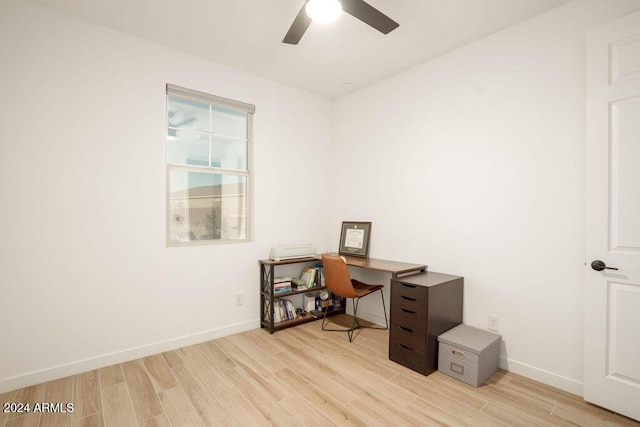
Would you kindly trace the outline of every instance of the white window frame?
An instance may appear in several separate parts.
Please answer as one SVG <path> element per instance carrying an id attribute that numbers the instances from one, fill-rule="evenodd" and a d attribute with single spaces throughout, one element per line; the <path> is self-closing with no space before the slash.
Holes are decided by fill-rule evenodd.
<path id="1" fill-rule="evenodd" d="M 193 90 L 170 84 L 166 84 L 166 102 L 165 111 L 166 117 L 165 136 L 169 126 L 168 112 L 169 110 L 169 96 L 179 97 L 245 113 L 247 114 L 247 158 L 246 170 L 233 170 L 209 166 L 183 165 L 169 162 L 167 145 L 167 139 L 165 139 L 166 185 L 166 239 L 168 247 L 175 247 L 226 244 L 244 243 L 252 241 L 253 231 L 253 137 L 253 116 L 255 112 L 255 106 L 250 104 Z M 171 171 L 196 172 L 245 177 L 246 189 L 246 216 L 245 220 L 246 234 L 244 239 L 215 239 L 180 241 L 172 241 L 171 236 L 172 229 L 171 196 Z"/>

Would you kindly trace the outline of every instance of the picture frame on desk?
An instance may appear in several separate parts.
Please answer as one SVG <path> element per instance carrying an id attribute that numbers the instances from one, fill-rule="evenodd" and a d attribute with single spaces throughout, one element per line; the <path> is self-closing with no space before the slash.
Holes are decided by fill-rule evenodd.
<path id="1" fill-rule="evenodd" d="M 372 222 L 343 221 L 342 224 L 340 241 L 339 246 L 339 254 L 344 255 L 368 258 L 369 252 L 369 247 L 371 228 Z"/>

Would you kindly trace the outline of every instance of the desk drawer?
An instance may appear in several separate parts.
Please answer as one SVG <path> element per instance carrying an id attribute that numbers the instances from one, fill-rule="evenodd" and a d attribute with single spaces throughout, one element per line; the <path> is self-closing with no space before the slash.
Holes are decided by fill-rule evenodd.
<path id="1" fill-rule="evenodd" d="M 391 292 L 392 296 L 400 296 L 400 295 L 417 300 L 422 301 L 426 304 L 427 298 L 427 294 L 428 288 L 423 286 L 407 283 L 392 281 L 391 284 Z"/>
<path id="2" fill-rule="evenodd" d="M 427 316 L 425 311 L 421 312 L 415 312 L 409 309 L 397 307 L 392 307 L 390 319 L 391 324 L 407 328 L 415 332 L 422 333 L 426 333 L 426 320 Z"/>
<path id="3" fill-rule="evenodd" d="M 427 308 L 427 303 L 426 299 L 412 297 L 406 295 L 402 292 L 397 292 L 392 294 L 391 301 L 391 308 L 397 308 L 406 309 L 415 313 L 426 312 Z"/>
<path id="4" fill-rule="evenodd" d="M 406 327 L 395 324 L 391 324 L 389 340 L 392 343 L 398 343 L 410 348 L 419 352 L 426 353 L 426 334 L 414 331 Z"/>
<path id="5" fill-rule="evenodd" d="M 426 373 L 426 354 L 410 348 L 408 346 L 398 343 L 391 343 L 389 347 L 389 359 L 409 368 L 421 373 Z"/>

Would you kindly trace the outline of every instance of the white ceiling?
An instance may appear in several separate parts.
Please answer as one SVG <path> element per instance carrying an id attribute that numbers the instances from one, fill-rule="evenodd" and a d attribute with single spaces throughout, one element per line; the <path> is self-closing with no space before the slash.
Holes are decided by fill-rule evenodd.
<path id="1" fill-rule="evenodd" d="M 336 23 L 323 25 L 313 22 L 298 45 L 280 43 L 305 0 L 31 0 L 35 2 L 124 32 L 258 75 L 335 99 L 350 92 L 343 85 L 352 82 L 354 91 L 435 57 L 566 3 L 571 0 L 368 0 L 369 3 L 399 23 L 399 27 L 386 36 L 344 12 Z"/>

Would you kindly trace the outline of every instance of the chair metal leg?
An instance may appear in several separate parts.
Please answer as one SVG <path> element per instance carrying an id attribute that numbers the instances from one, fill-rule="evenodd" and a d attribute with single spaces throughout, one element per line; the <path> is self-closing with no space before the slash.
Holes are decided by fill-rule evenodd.
<path id="1" fill-rule="evenodd" d="M 327 323 L 326 324 L 327 315 L 329 307 L 325 307 L 321 329 L 324 331 L 341 332 L 347 332 L 350 343 L 353 339 L 353 331 L 359 327 L 360 327 L 359 323 L 354 315 L 354 321 L 352 325 L 349 329 L 331 329 L 326 327 Z M 354 306 L 354 310 L 358 309 L 357 308 L 357 304 L 355 303 L 355 299 L 352 299 Z"/>
<path id="2" fill-rule="evenodd" d="M 350 342 L 352 342 L 354 338 L 354 331 L 359 328 L 364 328 L 385 330 L 388 329 L 388 320 L 386 312 L 386 307 L 383 294 L 381 289 L 380 289 L 383 308 L 383 312 L 385 317 L 385 327 L 373 326 L 368 326 L 360 325 L 357 316 L 357 310 L 359 303 L 360 298 L 352 298 L 353 313 L 353 321 L 352 326 L 348 329 L 330 329 L 326 327 L 326 323 L 328 308 L 325 308 L 322 324 L 322 330 L 325 331 L 343 332 L 347 332 L 348 337 Z"/>
<path id="3" fill-rule="evenodd" d="M 375 326 L 367 326 L 359 325 L 359 323 L 358 322 L 358 327 L 373 329 L 377 329 L 384 330 L 388 329 L 388 321 L 386 312 L 386 308 L 384 298 L 382 291 L 382 289 L 380 289 L 384 315 L 385 319 L 385 327 Z M 354 311 L 354 318 L 355 316 L 355 309 Z"/>

